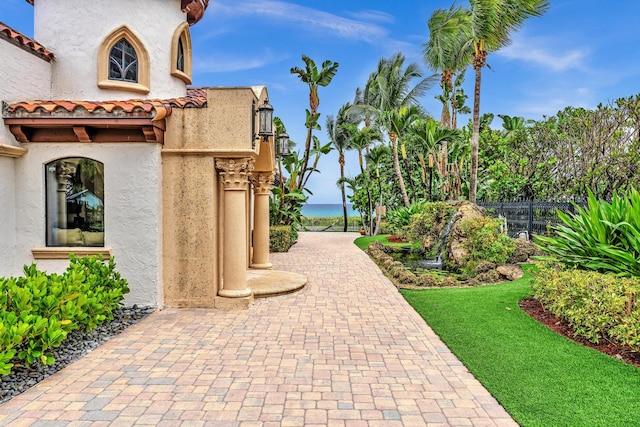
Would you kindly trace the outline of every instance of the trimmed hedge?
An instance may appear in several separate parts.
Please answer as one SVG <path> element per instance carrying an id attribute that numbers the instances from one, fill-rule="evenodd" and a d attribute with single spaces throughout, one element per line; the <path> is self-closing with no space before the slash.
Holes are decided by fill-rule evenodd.
<path id="1" fill-rule="evenodd" d="M 292 227 L 287 225 L 280 226 L 271 226 L 269 230 L 270 232 L 270 252 L 287 252 L 292 245 Z"/>
<path id="2" fill-rule="evenodd" d="M 15 357 L 29 365 L 39 362 L 46 365 L 54 364 L 55 360 L 51 354 L 51 349 L 59 347 L 69 332 L 82 327 L 87 331 L 94 329 L 108 319 L 113 319 L 113 311 L 121 306 L 125 294 L 129 292 L 127 281 L 121 278 L 119 273 L 115 271 L 115 263 L 112 259 L 105 263 L 98 257 L 78 258 L 71 255 L 69 268 L 61 275 L 53 274 L 49 275 L 37 269 L 35 263 L 24 267 L 24 277 L 14 278 L 0 278 L 0 375 L 8 375 L 14 365 L 12 362 Z"/>
<path id="3" fill-rule="evenodd" d="M 575 334 L 595 343 L 605 340 L 609 340 L 630 348 L 634 351 L 640 351 L 640 306 L 637 301 L 640 290 L 640 278 L 617 277 L 613 275 L 575 269 L 565 269 L 550 265 L 542 265 L 536 275 L 536 280 L 533 286 L 534 297 L 555 315 L 567 321 Z"/>

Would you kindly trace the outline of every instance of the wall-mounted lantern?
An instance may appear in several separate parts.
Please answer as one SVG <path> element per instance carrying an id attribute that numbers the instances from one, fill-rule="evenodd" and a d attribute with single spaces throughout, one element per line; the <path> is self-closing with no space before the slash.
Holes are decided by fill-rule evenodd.
<path id="1" fill-rule="evenodd" d="M 269 103 L 267 98 L 256 110 L 255 101 L 253 102 L 252 108 L 254 120 L 252 122 L 253 136 L 252 145 L 252 149 L 255 148 L 255 142 L 258 138 L 263 140 L 273 135 L 273 107 Z M 259 126 L 257 136 L 255 132 L 255 116 L 257 112 Z"/>
<path id="2" fill-rule="evenodd" d="M 277 146 L 275 151 L 276 155 L 276 157 L 286 157 L 289 153 L 289 135 L 285 132 L 281 132 L 283 133 L 279 134 L 278 139 Z"/>

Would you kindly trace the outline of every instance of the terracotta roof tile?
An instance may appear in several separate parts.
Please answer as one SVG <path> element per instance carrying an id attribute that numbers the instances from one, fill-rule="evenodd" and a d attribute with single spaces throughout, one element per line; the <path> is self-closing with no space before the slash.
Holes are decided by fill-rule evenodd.
<path id="1" fill-rule="evenodd" d="M 3 23 L 0 21 L 0 35 L 17 44 L 34 52 L 47 61 L 54 59 L 54 54 L 32 39 L 24 35 Z"/>
<path id="2" fill-rule="evenodd" d="M 129 114 L 141 113 L 146 114 L 154 113 L 155 121 L 171 114 L 171 108 L 201 108 L 207 106 L 207 96 L 205 90 L 192 88 L 187 90 L 186 97 L 173 98 L 165 100 L 151 99 L 142 99 L 99 101 L 94 102 L 86 101 L 62 100 L 39 100 L 19 102 L 6 106 L 5 115 L 15 115 L 24 112 L 28 114 L 38 114 L 50 115 L 57 112 L 66 112 L 71 113 L 85 111 L 89 113 L 98 113 L 103 112 L 110 114 L 120 111 Z"/>

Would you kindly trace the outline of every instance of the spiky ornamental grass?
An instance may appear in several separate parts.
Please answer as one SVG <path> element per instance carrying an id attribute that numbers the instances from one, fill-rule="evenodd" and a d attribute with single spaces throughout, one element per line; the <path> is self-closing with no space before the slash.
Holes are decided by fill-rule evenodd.
<path id="1" fill-rule="evenodd" d="M 541 249 L 549 254 L 545 259 L 557 261 L 565 266 L 614 274 L 624 277 L 640 277 L 640 193 L 633 188 L 625 195 L 619 195 L 615 191 L 610 203 L 603 200 L 598 200 L 589 190 L 588 206 L 584 208 L 574 205 L 577 212 L 573 214 L 557 213 L 564 225 L 554 227 L 555 237 L 536 236 L 535 240 Z"/>

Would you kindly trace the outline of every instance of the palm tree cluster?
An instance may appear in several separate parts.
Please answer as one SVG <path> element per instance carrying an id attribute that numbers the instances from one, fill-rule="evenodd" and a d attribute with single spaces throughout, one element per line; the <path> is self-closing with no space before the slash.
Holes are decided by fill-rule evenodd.
<path id="1" fill-rule="evenodd" d="M 280 200 L 291 199 L 295 211 L 306 199 L 304 192 L 310 175 L 315 171 L 319 157 L 333 149 L 337 150 L 340 169 L 339 185 L 342 194 L 344 227 L 347 231 L 347 205 L 346 186 L 354 193 L 349 198 L 361 215 L 362 227 L 370 233 L 376 233 L 380 224 L 380 214 L 385 208 L 408 207 L 423 200 L 450 200 L 465 197 L 475 203 L 478 190 L 478 163 L 480 135 L 484 120 L 480 113 L 480 93 L 482 70 L 487 64 L 488 54 L 510 44 L 510 35 L 530 17 L 542 15 L 549 6 L 549 0 L 469 0 L 468 7 L 454 5 L 447 9 L 435 10 L 428 22 L 429 40 L 424 44 L 423 61 L 434 75 L 425 75 L 417 63 L 408 63 L 401 52 L 381 59 L 363 87 L 356 89 L 353 101 L 344 104 L 334 116 L 327 116 L 325 127 L 330 143 L 322 145 L 312 131 L 320 130 L 318 86 L 327 86 L 337 72 L 338 64 L 326 60 L 319 68 L 311 58 L 303 56 L 304 68 L 292 68 L 291 72 L 309 86 L 309 108 L 306 115 L 307 135 L 303 153 L 293 153 L 284 163 L 288 177 L 286 186 L 280 185 Z M 421 98 L 439 81 L 441 92 L 436 98 L 442 102 L 440 121 L 433 119 L 420 104 Z M 466 105 L 467 98 L 462 87 L 466 71 L 471 66 L 475 72 L 473 110 Z M 360 173 L 354 177 L 345 177 L 345 153 L 348 149 L 357 151 Z M 472 122 L 458 130 L 458 115 L 472 113 Z"/>
<path id="2" fill-rule="evenodd" d="M 400 205 L 408 206 L 422 199 L 446 200 L 466 197 L 475 203 L 478 189 L 478 156 L 481 126 L 480 105 L 481 70 L 487 65 L 488 54 L 510 44 L 510 35 L 524 24 L 526 18 L 542 15 L 549 6 L 548 0 L 469 0 L 469 8 L 454 5 L 449 8 L 435 10 L 428 22 L 429 38 L 424 45 L 423 58 L 427 68 L 436 73 L 429 76 L 424 75 L 417 63 L 407 63 L 403 53 L 397 53 L 388 58 L 382 58 L 362 89 L 358 88 L 353 102 L 343 105 L 336 116 L 327 118 L 328 137 L 339 154 L 341 177 L 337 184 L 341 187 L 346 229 L 346 206 L 345 185 L 355 191 L 352 200 L 362 215 L 363 228 L 373 232 L 379 223 L 379 215 L 374 219 L 374 204 L 396 207 Z M 436 97 L 443 103 L 439 121 L 433 120 L 418 102 L 438 81 L 442 93 Z M 352 178 L 344 177 L 344 154 L 345 150 L 358 150 L 361 174 Z M 462 88 L 465 70 L 471 66 L 475 74 L 473 111 L 466 104 L 467 96 Z M 458 115 L 472 113 L 471 125 L 459 130 L 457 121 Z M 384 170 L 382 176 L 394 178 L 385 180 L 379 178 L 382 169 L 391 167 L 394 171 Z"/>

